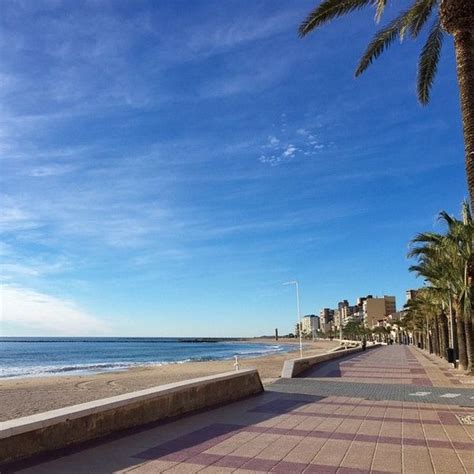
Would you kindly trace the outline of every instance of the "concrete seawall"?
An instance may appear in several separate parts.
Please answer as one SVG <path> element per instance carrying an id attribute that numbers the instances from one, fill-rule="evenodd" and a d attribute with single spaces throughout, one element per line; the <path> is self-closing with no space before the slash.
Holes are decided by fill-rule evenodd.
<path id="1" fill-rule="evenodd" d="M 175 417 L 203 409 L 232 402 L 264 391 L 257 369 L 248 369 L 235 372 L 230 372 L 161 386 L 77 405 L 0 423 L 0 465 L 85 442 L 120 431 Z"/>
<path id="2" fill-rule="evenodd" d="M 344 357 L 351 354 L 362 351 L 361 346 L 353 348 L 336 350 L 322 354 L 300 358 L 287 360 L 284 363 L 281 376 L 283 378 L 292 378 L 297 376 L 307 370 L 321 363 L 326 361 Z M 366 346 L 368 350 L 376 347 L 380 347 L 380 344 L 375 344 Z"/>

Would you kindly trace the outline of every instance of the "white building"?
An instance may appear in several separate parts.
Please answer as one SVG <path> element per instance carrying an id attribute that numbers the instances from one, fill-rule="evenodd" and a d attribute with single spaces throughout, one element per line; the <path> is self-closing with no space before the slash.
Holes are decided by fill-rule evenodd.
<path id="1" fill-rule="evenodd" d="M 302 318 L 301 322 L 302 330 L 302 334 L 311 335 L 316 332 L 319 328 L 319 317 L 315 315 L 307 315 Z"/>

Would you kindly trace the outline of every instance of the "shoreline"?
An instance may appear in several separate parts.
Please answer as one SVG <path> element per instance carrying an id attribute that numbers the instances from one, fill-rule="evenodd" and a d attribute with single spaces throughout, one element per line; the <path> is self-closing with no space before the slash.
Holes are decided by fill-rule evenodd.
<path id="1" fill-rule="evenodd" d="M 0 405 L 2 409 L 0 415 L 0 422 L 16 418 L 32 415 L 46 411 L 161 385 L 234 370 L 234 359 L 210 361 L 194 361 L 156 366 L 146 366 L 134 367 L 123 370 L 84 375 L 57 375 L 37 377 L 28 377 L 5 379 L 0 380 Z M 291 358 L 298 348 L 296 339 L 282 339 L 277 342 L 270 339 L 252 338 L 244 341 L 257 343 L 292 344 L 296 346 L 293 351 L 257 357 L 239 359 L 240 368 L 258 368 L 263 384 L 269 384 L 280 376 L 284 360 Z M 340 344 L 335 341 L 320 340 L 315 342 L 304 341 L 305 352 L 309 355 L 325 352 Z"/>
<path id="2" fill-rule="evenodd" d="M 201 362 L 234 361 L 234 355 L 226 357 L 206 358 L 189 358 L 173 360 L 158 360 L 154 361 L 144 360 L 135 362 L 127 361 L 112 361 L 108 362 L 102 361 L 92 362 L 73 365 L 72 361 L 71 363 L 64 365 L 45 367 L 45 371 L 20 373 L 12 375 L 0 376 L 0 383 L 4 381 L 26 379 L 41 379 L 47 377 L 60 377 L 89 376 L 110 373 L 119 373 L 134 369 L 151 368 L 195 362 Z M 274 355 L 287 354 L 298 350 L 298 341 L 293 338 L 286 338 L 276 341 L 272 338 L 263 336 L 264 337 L 244 338 L 213 338 L 193 338 L 188 340 L 175 338 L 170 338 L 170 342 L 174 343 L 178 342 L 198 344 L 205 343 L 230 342 L 236 344 L 261 344 L 270 347 L 291 345 L 296 347 L 289 349 L 288 348 L 263 351 L 260 355 L 243 353 L 237 354 L 240 360 L 258 358 Z M 81 337 L 67 339 L 75 342 L 77 341 L 84 342 Z M 129 339 L 149 339 L 147 338 L 126 338 Z M 109 338 L 115 341 L 117 338 Z M 50 340 L 41 342 L 52 342 Z"/>

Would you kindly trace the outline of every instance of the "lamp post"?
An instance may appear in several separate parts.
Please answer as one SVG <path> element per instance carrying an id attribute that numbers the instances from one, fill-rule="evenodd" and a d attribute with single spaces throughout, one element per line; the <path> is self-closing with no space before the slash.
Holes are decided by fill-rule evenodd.
<path id="1" fill-rule="evenodd" d="M 300 358 L 304 357 L 303 356 L 302 334 L 302 329 L 301 318 L 300 307 L 299 288 L 298 281 L 294 280 L 295 281 L 290 281 L 283 284 L 286 285 L 294 284 L 296 288 L 296 292 L 297 312 L 297 318 L 299 330 L 299 340 Z"/>

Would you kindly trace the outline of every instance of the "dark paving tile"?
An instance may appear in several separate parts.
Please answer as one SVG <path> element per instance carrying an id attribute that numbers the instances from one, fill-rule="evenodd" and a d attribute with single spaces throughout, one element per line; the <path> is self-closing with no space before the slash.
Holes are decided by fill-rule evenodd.
<path id="1" fill-rule="evenodd" d="M 253 470 L 257 471 L 268 472 L 278 463 L 278 460 L 274 460 L 257 458 L 253 458 L 242 465 L 241 469 Z"/>

